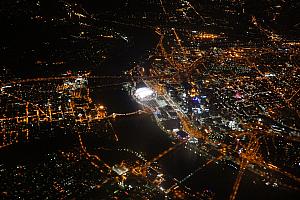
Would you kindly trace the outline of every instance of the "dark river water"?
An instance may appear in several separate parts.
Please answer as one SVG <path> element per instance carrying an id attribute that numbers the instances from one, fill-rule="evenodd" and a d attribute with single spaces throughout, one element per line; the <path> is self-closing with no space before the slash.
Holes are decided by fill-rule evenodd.
<path id="1" fill-rule="evenodd" d="M 172 144 L 172 139 L 158 127 L 151 115 L 142 115 L 138 116 L 122 118 L 111 121 L 119 139 L 118 148 L 125 148 L 142 153 L 144 157 L 148 160 L 154 157 L 174 144 Z M 185 182 L 183 184 L 195 191 L 201 192 L 205 190 L 209 190 L 216 194 L 216 199 L 228 199 L 230 195 L 237 174 L 237 170 L 224 164 L 213 164 L 208 167 L 201 170 Z M 108 71 L 113 74 L 121 74 L 134 61 L 144 55 L 147 51 L 155 47 L 158 38 L 151 33 L 144 30 L 135 30 L 129 27 L 127 31 L 131 32 L 135 43 L 128 49 L 123 49 L 123 52 L 116 58 L 110 60 L 106 63 Z M 179 180 L 183 178 L 207 161 L 206 157 L 201 157 L 182 147 L 179 147 L 158 161 L 164 174 L 169 177 L 174 177 Z M 57 149 L 70 147 L 78 145 L 76 139 L 63 138 L 54 138 L 43 143 L 35 142 L 33 144 L 21 146 L 1 153 L 1 157 L 2 161 L 8 161 L 9 157 L 13 157 L 17 160 L 29 160 L 36 159 L 36 162 L 49 152 L 56 151 Z M 93 90 L 92 92 L 95 103 L 99 103 L 104 105 L 108 108 L 108 113 L 124 113 L 138 110 L 140 107 L 128 93 L 121 87 L 97 88 L 96 85 L 92 85 Z M 282 191 L 282 189 L 266 186 L 257 175 L 246 173 L 242 180 L 238 195 L 238 199 L 295 199 L 294 194 Z M 111 164 L 117 163 L 124 158 L 123 155 L 115 152 L 103 152 L 103 159 Z M 101 71 L 94 71 L 95 74 L 101 74 Z M 91 142 L 95 147 L 95 142 Z M 99 146 L 103 145 L 99 143 Z"/>
<path id="2" fill-rule="evenodd" d="M 123 148 L 130 149 L 141 154 L 148 160 L 150 160 L 161 152 L 172 146 L 172 139 L 157 126 L 151 115 L 142 115 L 117 119 L 111 122 L 119 139 L 118 146 L 114 149 Z M 213 164 L 201 170 L 189 179 L 183 183 L 183 185 L 200 192 L 207 190 L 211 191 L 216 194 L 216 199 L 228 199 L 230 195 L 237 174 L 237 170 L 225 164 L 220 163 L 218 164 Z M 1 152 L 1 160 L 6 161 L 13 157 L 17 160 L 24 162 L 34 162 L 38 163 L 48 153 L 54 152 L 60 149 L 67 149 L 78 145 L 77 139 L 66 137 L 59 137 L 46 141 L 37 141 L 32 144 L 18 146 Z M 204 163 L 208 161 L 206 157 L 201 157 L 182 147 L 180 147 L 161 158 L 158 162 L 163 172 L 166 176 L 180 180 L 196 169 Z M 281 189 L 265 185 L 258 176 L 247 172 L 242 179 L 238 195 L 238 199 L 263 199 L 267 198 L 274 199 L 296 199 L 297 194 L 288 192 Z M 93 89 L 93 91 L 96 102 L 107 105 L 109 112 L 123 113 L 130 112 L 140 109 L 140 107 L 128 93 L 120 87 L 116 88 Z M 131 159 L 130 157 L 115 150 L 111 151 L 98 151 L 99 155 L 110 165 L 114 165 L 124 159 Z M 105 146 L 110 146 L 109 140 L 98 141 L 91 137 L 86 140 L 87 145 L 89 149 Z"/>
<path id="3" fill-rule="evenodd" d="M 144 157 L 148 160 L 154 157 L 172 145 L 172 139 L 158 127 L 151 116 L 140 115 L 126 118 L 120 118 L 112 122 L 119 139 L 120 147 L 131 149 L 137 152 L 143 152 Z M 201 170 L 182 184 L 194 190 L 200 192 L 207 190 L 214 192 L 217 199 L 228 199 L 232 190 L 237 174 L 236 169 L 224 163 L 213 164 Z M 180 180 L 208 161 L 206 157 L 201 157 L 183 147 L 179 148 L 169 153 L 159 160 L 160 167 L 167 177 L 174 177 Z M 243 176 L 238 194 L 238 199 L 264 199 L 268 197 L 272 199 L 284 199 L 285 196 L 289 199 L 296 199 L 295 193 L 291 193 L 278 188 L 279 187 L 266 186 L 260 177 L 249 172 Z M 120 88 L 110 89 L 95 89 L 94 92 L 97 103 L 98 102 L 108 106 L 108 112 L 123 113 L 135 111 L 141 108 L 127 92 Z M 118 158 L 113 159 L 116 163 L 123 159 L 121 154 Z M 105 156 L 108 161 L 112 158 L 109 156 Z M 112 155 L 118 157 L 117 153 Z"/>

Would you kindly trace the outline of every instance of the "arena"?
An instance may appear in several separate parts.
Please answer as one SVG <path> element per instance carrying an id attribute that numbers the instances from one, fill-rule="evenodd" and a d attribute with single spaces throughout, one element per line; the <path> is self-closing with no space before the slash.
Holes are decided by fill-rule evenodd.
<path id="1" fill-rule="evenodd" d="M 154 96 L 155 98 L 155 94 L 154 91 L 147 87 L 140 87 L 142 88 L 138 88 L 135 92 L 134 95 L 137 99 L 142 100 L 149 100 L 153 98 Z"/>

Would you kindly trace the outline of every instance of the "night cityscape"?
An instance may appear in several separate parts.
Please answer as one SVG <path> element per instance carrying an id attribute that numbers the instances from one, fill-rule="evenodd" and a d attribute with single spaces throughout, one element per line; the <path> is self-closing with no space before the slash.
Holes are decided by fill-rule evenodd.
<path id="1" fill-rule="evenodd" d="M 1 37 L 0 47 L 0 199 L 38 199 L 83 199 L 170 200 L 174 199 L 193 200 L 238 200 L 251 199 L 300 200 L 300 0 L 114 0 L 108 1 L 86 0 L 0 0 Z"/>

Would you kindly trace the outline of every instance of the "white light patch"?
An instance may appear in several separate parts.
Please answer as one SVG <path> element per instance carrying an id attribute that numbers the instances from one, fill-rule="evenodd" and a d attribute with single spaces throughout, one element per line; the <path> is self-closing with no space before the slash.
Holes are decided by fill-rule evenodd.
<path id="1" fill-rule="evenodd" d="M 147 97 L 152 96 L 154 92 L 149 88 L 145 87 L 141 87 L 143 88 L 140 88 L 135 91 L 135 96 L 139 99 L 143 99 Z"/>

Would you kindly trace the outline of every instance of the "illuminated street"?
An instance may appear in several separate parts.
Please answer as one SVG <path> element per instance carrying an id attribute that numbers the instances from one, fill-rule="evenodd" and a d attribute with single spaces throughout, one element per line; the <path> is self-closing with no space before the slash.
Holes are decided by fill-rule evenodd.
<path id="1" fill-rule="evenodd" d="M 1 180 L 0 199 L 198 199 L 202 200 L 269 199 L 300 199 L 300 31 L 299 1 L 294 0 L 279 1 L 219 0 L 117 0 L 106 2 L 71 0 L 25 0 L 17 1 L 3 0 L 0 10 L 2 36 L 0 40 L 0 176 Z"/>

